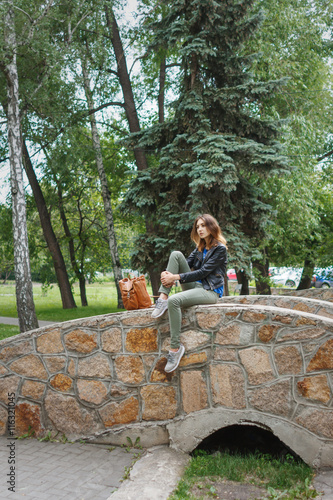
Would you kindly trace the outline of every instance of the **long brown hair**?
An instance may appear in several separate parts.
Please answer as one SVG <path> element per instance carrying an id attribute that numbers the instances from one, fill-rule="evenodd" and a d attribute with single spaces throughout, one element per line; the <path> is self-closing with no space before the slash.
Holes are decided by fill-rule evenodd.
<path id="1" fill-rule="evenodd" d="M 195 219 L 191 234 L 191 239 L 195 242 L 197 246 L 199 251 L 204 251 L 202 250 L 206 247 L 208 251 L 212 246 L 217 246 L 218 242 L 220 242 L 227 247 L 227 243 L 225 238 L 224 238 L 221 230 L 217 221 L 214 217 L 209 214 L 204 214 L 200 215 Z M 199 237 L 197 230 L 197 223 L 201 218 L 204 222 L 207 229 L 210 233 L 210 239 L 206 246 L 206 240 Z"/>

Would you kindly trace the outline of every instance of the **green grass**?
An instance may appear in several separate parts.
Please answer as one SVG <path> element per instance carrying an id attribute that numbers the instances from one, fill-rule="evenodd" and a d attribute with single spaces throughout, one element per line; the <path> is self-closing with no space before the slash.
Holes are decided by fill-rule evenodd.
<path id="1" fill-rule="evenodd" d="M 59 289 L 55 284 L 44 293 L 40 284 L 35 284 L 33 287 L 34 299 L 37 316 L 39 320 L 58 321 L 64 321 L 79 318 L 115 312 L 120 311 L 117 307 L 117 298 L 116 289 L 114 283 L 95 283 L 87 286 L 88 307 L 84 307 L 80 306 L 80 300 L 79 287 L 74 284 L 74 297 L 78 307 L 75 309 L 63 309 Z M 17 317 L 15 290 L 14 284 L 7 284 L 5 285 L 0 285 L 0 316 L 13 317 Z"/>
<path id="2" fill-rule="evenodd" d="M 226 453 L 218 453 L 211 455 L 199 450 L 192 458 L 176 490 L 169 500 L 190 500 L 203 497 L 192 496 L 191 489 L 195 486 L 201 489 L 205 489 L 205 481 L 210 479 L 215 482 L 219 480 L 226 480 L 253 484 L 267 489 L 269 494 L 270 498 L 298 499 L 315 498 L 316 492 L 309 487 L 314 474 L 311 468 L 302 462 L 295 461 L 290 455 L 286 461 L 282 462 L 269 456 L 256 454 L 247 456 L 233 455 Z M 210 482 L 206 488 L 212 486 Z"/>
<path id="3" fill-rule="evenodd" d="M 5 324 L 0 324 L 0 340 L 10 337 L 19 333 L 19 328 L 16 326 L 9 325 Z"/>

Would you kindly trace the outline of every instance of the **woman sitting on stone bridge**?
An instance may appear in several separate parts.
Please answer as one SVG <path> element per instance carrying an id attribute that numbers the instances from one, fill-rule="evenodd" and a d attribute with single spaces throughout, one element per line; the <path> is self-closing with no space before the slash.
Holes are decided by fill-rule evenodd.
<path id="1" fill-rule="evenodd" d="M 215 304 L 223 294 L 224 277 L 227 264 L 227 246 L 218 223 L 215 218 L 208 214 L 204 214 L 197 217 L 192 228 L 191 237 L 197 246 L 187 259 L 178 251 L 171 252 L 166 271 L 162 272 L 161 277 L 162 284 L 159 290 L 160 295 L 155 305 L 152 315 L 155 318 L 161 317 L 168 308 L 171 337 L 171 347 L 167 357 L 166 372 L 172 372 L 177 368 L 185 350 L 184 346 L 180 343 L 181 319 L 181 309 L 200 304 Z M 183 291 L 168 297 L 170 290 L 176 281 L 180 281 Z"/>

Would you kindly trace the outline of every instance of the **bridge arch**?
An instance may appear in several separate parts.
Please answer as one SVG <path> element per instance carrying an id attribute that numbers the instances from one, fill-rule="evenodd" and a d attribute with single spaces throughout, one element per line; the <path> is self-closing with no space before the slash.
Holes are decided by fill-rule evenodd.
<path id="1" fill-rule="evenodd" d="M 249 424 L 267 428 L 306 462 L 315 466 L 333 466 L 333 318 L 302 310 L 255 303 L 230 303 L 226 301 L 216 305 L 193 307 L 184 312 L 182 340 L 187 350 L 178 370 L 172 374 L 164 373 L 165 355 L 169 346 L 168 318 L 153 320 L 149 310 L 118 313 L 66 322 L 15 336 L 0 342 L 0 433 L 8 433 L 8 393 L 15 393 L 15 433 L 20 435 L 32 428 L 38 437 L 48 432 L 65 434 L 70 439 L 86 439 L 113 444 L 127 443 L 128 436 L 134 442 L 139 437 L 143 446 L 167 443 L 180 450 L 191 451 L 210 434 L 227 426 Z M 329 313 L 333 304 L 327 301 L 319 306 Z"/>

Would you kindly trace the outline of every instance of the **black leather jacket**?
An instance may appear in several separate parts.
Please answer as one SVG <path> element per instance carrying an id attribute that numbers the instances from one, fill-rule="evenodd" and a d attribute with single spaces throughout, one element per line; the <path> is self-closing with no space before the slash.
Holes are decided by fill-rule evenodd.
<path id="1" fill-rule="evenodd" d="M 188 264 L 192 271 L 190 272 L 180 274 L 180 283 L 192 282 L 201 280 L 204 289 L 211 290 L 224 286 L 224 276 L 226 271 L 227 261 L 227 249 L 222 243 L 218 243 L 218 245 L 211 248 L 207 252 L 204 260 L 203 257 L 203 252 L 201 252 L 196 248 L 187 259 Z"/>

